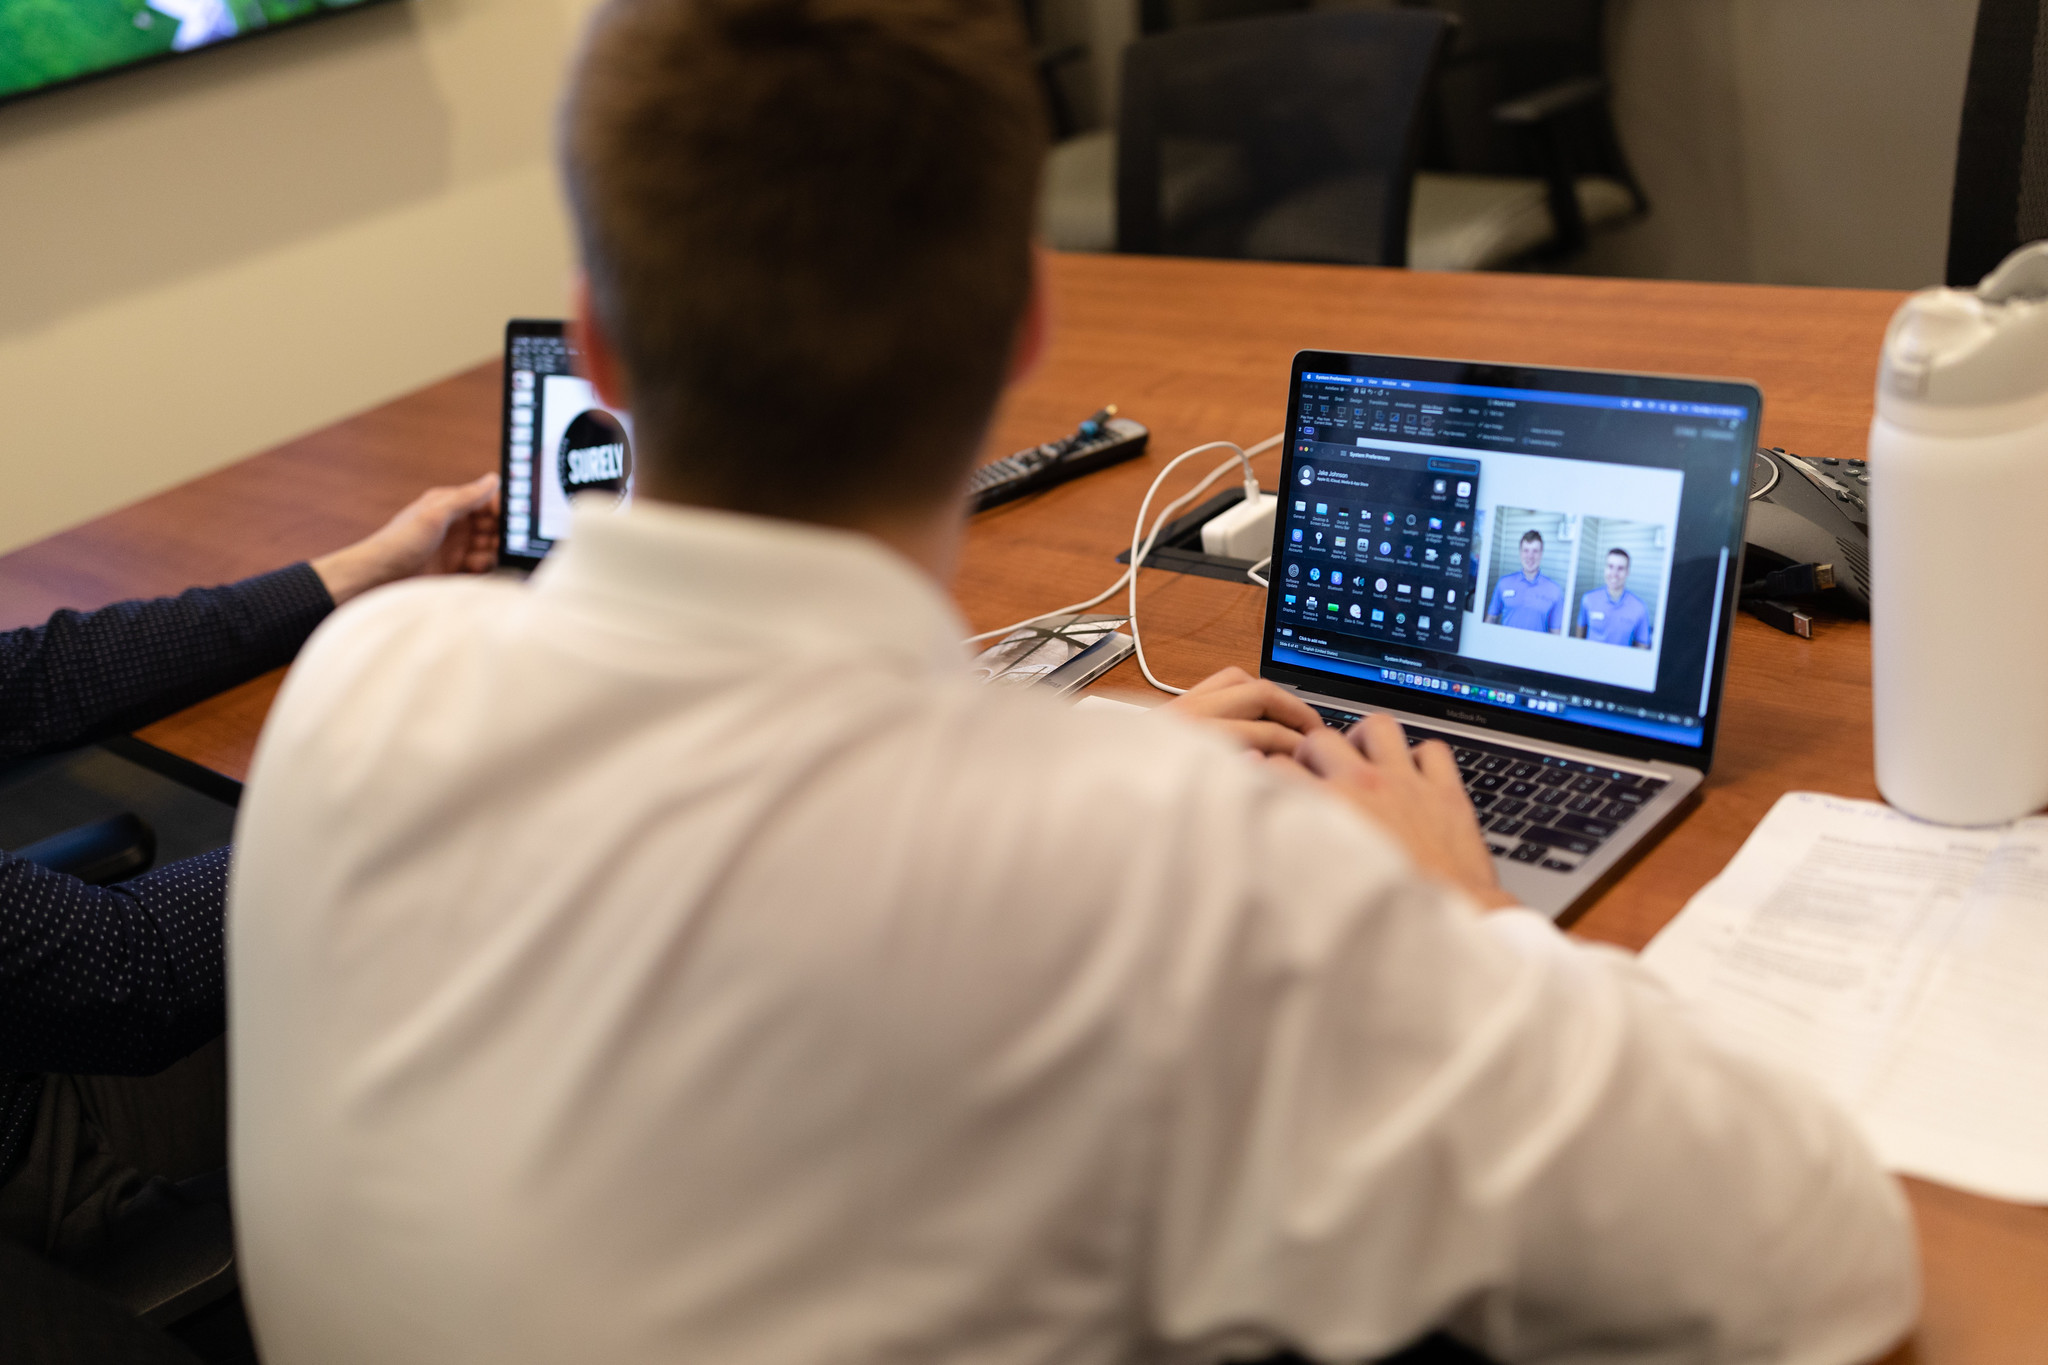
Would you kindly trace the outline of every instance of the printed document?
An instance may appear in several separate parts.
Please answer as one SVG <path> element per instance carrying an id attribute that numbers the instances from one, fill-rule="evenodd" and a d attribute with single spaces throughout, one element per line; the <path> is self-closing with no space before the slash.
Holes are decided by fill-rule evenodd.
<path id="1" fill-rule="evenodd" d="M 1711 1019 L 1722 1036 L 1809 1074 L 1854 1112 L 1884 1163 L 1892 1169 L 1997 1198 L 2048 1204 L 2048 818 L 1991 829 L 1958 829 L 1923 823 L 1876 803 L 1794 792 L 1780 799 L 1728 866 L 1645 949 L 1642 962 Z"/>

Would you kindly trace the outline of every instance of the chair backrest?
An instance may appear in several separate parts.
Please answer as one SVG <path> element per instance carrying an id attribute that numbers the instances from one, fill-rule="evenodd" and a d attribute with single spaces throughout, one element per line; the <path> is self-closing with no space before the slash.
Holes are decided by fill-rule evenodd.
<path id="1" fill-rule="evenodd" d="M 1154 34 L 1194 24 L 1233 20 L 1310 9 L 1311 0 L 1139 0 L 1140 32 Z"/>
<path id="2" fill-rule="evenodd" d="M 1504 125 L 1493 116 L 1497 106 L 1576 78 L 1604 76 L 1604 0 L 1401 0 L 1404 5 L 1448 14 L 1458 21 L 1429 105 L 1421 163 L 1425 168 L 1484 174 L 1537 175 L 1545 171 L 1527 134 Z M 1608 139 L 1596 130 L 1594 138 L 1581 137 L 1574 159 L 1587 173 L 1624 174 L 1621 165 L 1609 165 Z"/>
<path id="3" fill-rule="evenodd" d="M 11 1362 L 61 1362 L 65 1365 L 200 1365 L 200 1358 L 162 1331 L 143 1322 L 106 1295 L 27 1250 L 10 1242 L 0 1242 L 0 1360 Z"/>
<path id="4" fill-rule="evenodd" d="M 1143 39 L 1125 50 L 1117 167 L 1117 243 L 1119 250 L 1147 253 L 1405 265 L 1408 216 L 1422 98 L 1444 42 L 1448 20 L 1419 10 L 1299 14 L 1202 25 Z"/>
<path id="5" fill-rule="evenodd" d="M 1959 135 L 1946 282 L 1959 287 L 1972 287 L 2018 245 L 2048 236 L 2048 118 L 2029 116 L 2034 100 L 2048 100 L 2048 31 L 2044 31 L 2043 0 L 1980 0 Z"/>

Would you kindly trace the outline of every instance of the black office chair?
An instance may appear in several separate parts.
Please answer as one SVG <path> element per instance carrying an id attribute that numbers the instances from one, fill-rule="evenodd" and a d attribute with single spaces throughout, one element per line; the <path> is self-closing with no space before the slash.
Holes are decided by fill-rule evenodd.
<path id="1" fill-rule="evenodd" d="M 208 1361 L 237 1360 L 244 1354 L 237 1343 L 248 1336 L 239 1301 L 233 1229 L 225 1170 L 177 1183 L 153 1182 L 125 1213 L 107 1245 L 65 1267 L 76 1277 L 111 1298 L 136 1317 L 177 1337 Z"/>
<path id="2" fill-rule="evenodd" d="M 156 861 L 171 862 L 219 848 L 231 838 L 240 785 L 125 736 L 64 753 L 0 765 L 0 848 L 99 885 L 142 873 Z M 254 1359 L 239 1303 L 226 1172 L 218 1170 L 176 1182 L 153 1180 L 126 1209 L 106 1244 L 36 1283 L 52 1285 L 55 1305 L 112 1304 L 218 1365 Z M 34 1298 L 0 1296 L 0 1343 L 33 1331 L 37 1311 Z M 50 1360 L 128 1360 L 121 1342 L 154 1338 L 115 1333 L 106 1357 L 51 1355 Z M 0 1348 L 0 1362 L 45 1359 Z"/>
<path id="3" fill-rule="evenodd" d="M 119 1303 L 25 1249 L 0 1242 L 0 1359 L 11 1365 L 201 1365 L 200 1360 L 167 1334 L 135 1317 Z"/>
<path id="4" fill-rule="evenodd" d="M 1055 107 L 1054 146 L 1047 166 L 1040 207 L 1040 233 L 1048 243 L 1064 250 L 1109 251 L 1115 248 L 1116 133 L 1114 127 L 1083 130 L 1067 105 Z M 1297 12 L 1310 8 L 1309 0 L 1140 0 L 1138 29 L 1142 35 L 1156 35 L 1193 25 Z M 1092 60 L 1121 60 L 1121 54 L 1089 54 Z"/>
<path id="5" fill-rule="evenodd" d="M 1088 49 L 1080 43 L 1057 43 L 1049 40 L 1043 0 L 1019 0 L 1019 8 L 1033 52 L 1033 61 L 1045 102 L 1049 128 L 1055 141 L 1071 138 L 1079 131 L 1079 120 L 1068 84 L 1070 70 L 1086 61 L 1089 55 Z"/>
<path id="6" fill-rule="evenodd" d="M 1407 10 L 1288 15 L 1196 26 L 1140 40 L 1126 51 L 1116 159 L 1116 246 L 1123 252 L 1385 265 L 1406 264 L 1410 188 L 1417 158 L 1421 102 L 1450 25 L 1442 15 Z"/>
<path id="7" fill-rule="evenodd" d="M 2039 45 L 2044 21 L 2042 0 L 1980 0 L 1959 134 L 1946 278 L 1950 286 L 1973 287 L 2015 248 L 2048 235 L 2048 148 L 2029 136 L 2028 110 L 2038 82 L 2048 75 L 2048 63 Z"/>
<path id="8" fill-rule="evenodd" d="M 1396 0 L 1399 4 L 1448 14 L 1458 23 L 1429 99 L 1410 241 L 1410 262 L 1424 268 L 1488 269 L 1528 260 L 1566 257 L 1584 248 L 1592 230 L 1642 215 L 1649 203 L 1627 162 L 1614 124 L 1604 63 L 1604 0 Z M 1328 5 L 1385 4 L 1388 0 L 1322 0 Z"/>
<path id="9" fill-rule="evenodd" d="M 1267 16 L 1312 8 L 1311 0 L 1141 0 L 1139 11 L 1140 31 L 1148 36 L 1196 24 Z"/>

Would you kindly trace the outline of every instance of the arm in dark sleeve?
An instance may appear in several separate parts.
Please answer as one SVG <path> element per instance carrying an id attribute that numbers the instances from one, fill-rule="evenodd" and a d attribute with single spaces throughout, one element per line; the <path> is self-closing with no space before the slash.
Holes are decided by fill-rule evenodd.
<path id="1" fill-rule="evenodd" d="M 0 633 L 0 759 L 67 747 L 141 727 L 287 662 L 334 605 L 317 574 L 304 563 L 222 587 L 192 589 L 176 597 L 118 603 L 90 613 L 59 611 L 43 626 Z"/>
<path id="2" fill-rule="evenodd" d="M 230 849 L 222 848 L 114 886 L 99 887 L 0 853 L 0 1071 L 53 1071 L 99 1074 L 154 1074 L 220 1033 L 224 1024 L 223 914 Z"/>

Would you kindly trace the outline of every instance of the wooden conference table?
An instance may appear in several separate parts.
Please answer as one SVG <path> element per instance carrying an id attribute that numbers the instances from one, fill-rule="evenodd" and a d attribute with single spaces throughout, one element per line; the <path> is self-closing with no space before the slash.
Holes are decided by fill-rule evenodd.
<path id="1" fill-rule="evenodd" d="M 1255 442 L 1279 430 L 1292 351 L 1304 347 L 1747 377 L 1765 390 L 1764 442 L 1819 457 L 1860 455 L 1871 410 L 1875 355 L 1896 294 L 1507 275 L 1458 275 L 1074 255 L 1054 261 L 1055 341 L 1043 366 L 1004 406 L 989 445 L 993 456 L 1051 437 L 1112 400 L 1153 431 L 1148 457 L 980 516 L 972 527 L 957 585 L 958 601 L 979 630 L 1087 596 L 1112 581 L 1144 488 L 1170 456 L 1207 439 Z M 500 372 L 491 363 L 0 559 L 0 627 L 39 622 L 51 611 L 233 579 L 334 548 L 371 529 L 422 486 L 467 478 L 495 466 Z M 1722 866 L 1780 793 L 1803 788 L 1874 798 L 1867 626 L 1825 619 L 1806 642 L 1738 616 L 1719 748 L 1702 804 L 1578 920 L 1572 932 L 1637 950 Z M 1896 1360 L 1976 1365 L 2048 1359 L 2048 1210 L 2003 1204 L 1912 1181 L 1928 1292 L 1922 1327 Z M 1143 581 L 1141 619 L 1155 673 L 1184 685 L 1230 663 L 1256 671 L 1263 595 L 1253 586 L 1158 572 Z M 143 737 L 239 778 L 282 674 L 268 676 L 149 728 Z M 1130 662 L 1104 680 L 1110 691 L 1145 689 Z M 1277 451 L 1261 460 L 1266 482 L 1277 472 Z"/>

